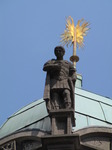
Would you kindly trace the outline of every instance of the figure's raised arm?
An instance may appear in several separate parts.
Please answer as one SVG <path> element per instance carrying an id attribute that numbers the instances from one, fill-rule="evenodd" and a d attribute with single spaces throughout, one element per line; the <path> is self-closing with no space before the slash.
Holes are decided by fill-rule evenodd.
<path id="1" fill-rule="evenodd" d="M 56 62 L 52 60 L 47 62 L 46 62 L 43 67 L 43 69 L 44 71 L 57 70 L 61 69 L 61 66 L 55 63 Z"/>

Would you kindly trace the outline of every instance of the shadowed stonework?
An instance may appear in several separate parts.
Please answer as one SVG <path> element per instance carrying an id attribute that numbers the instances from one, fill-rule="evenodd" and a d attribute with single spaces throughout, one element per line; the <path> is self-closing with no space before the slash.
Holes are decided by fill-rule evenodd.
<path id="1" fill-rule="evenodd" d="M 57 46 L 54 50 L 55 56 L 56 54 L 56 59 L 53 59 L 44 64 L 43 70 L 47 72 L 45 88 L 44 95 L 44 99 L 46 103 L 46 105 L 51 121 L 51 136 L 42 138 L 42 144 L 43 150 L 62 150 L 60 149 L 67 150 L 72 150 L 78 148 L 79 148 L 79 136 L 77 135 L 73 135 L 72 132 L 72 127 L 75 126 L 74 109 L 74 93 L 76 78 L 76 71 L 73 65 L 69 62 L 63 59 L 65 52 L 64 48 L 60 46 Z"/>
<path id="2" fill-rule="evenodd" d="M 63 55 L 64 57 L 65 52 L 64 48 L 60 46 L 59 46 L 55 48 L 54 52 L 57 58 L 49 61 L 44 64 L 43 70 L 47 72 L 46 79 L 44 95 L 44 99 L 46 102 L 46 104 L 48 111 L 53 110 L 63 109 L 65 108 L 69 109 L 73 108 L 74 110 L 74 87 L 76 79 L 76 71 L 72 64 L 69 62 L 65 60 L 63 60 Z"/>
<path id="3" fill-rule="evenodd" d="M 65 49 L 61 46 L 57 46 L 54 50 L 55 56 L 56 54 L 56 59 L 53 59 L 49 61 L 44 64 L 43 70 L 47 72 L 46 79 L 44 95 L 44 99 L 46 102 L 46 106 L 48 110 L 51 120 L 52 129 L 52 133 L 53 135 L 66 134 L 71 134 L 72 130 L 72 126 L 75 126 L 74 115 L 74 93 L 76 77 L 76 71 L 73 65 L 69 62 L 65 60 L 63 60 L 63 57 L 65 53 Z"/>

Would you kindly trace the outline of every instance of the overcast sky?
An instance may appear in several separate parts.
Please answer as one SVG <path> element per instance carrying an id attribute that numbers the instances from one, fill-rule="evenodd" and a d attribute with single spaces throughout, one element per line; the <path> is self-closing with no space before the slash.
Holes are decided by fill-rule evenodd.
<path id="1" fill-rule="evenodd" d="M 43 97 L 44 84 L 45 80 L 45 73 L 42 69 L 45 62 L 50 59 L 55 58 L 54 53 L 54 48 L 58 45 L 60 45 L 60 35 L 64 32 L 66 20 L 66 17 L 71 16 L 74 20 L 75 25 L 79 19 L 83 18 L 90 23 L 90 29 L 88 33 L 87 37 L 85 37 L 85 45 L 83 49 L 77 50 L 77 54 L 80 58 L 80 60 L 77 64 L 77 73 L 82 74 L 83 78 L 83 89 L 94 93 L 112 98 L 112 28 L 112 0 L 0 0 L 0 125 L 4 123 L 7 119 L 10 116 L 18 110 L 28 104 L 34 101 Z M 72 47 L 67 48 L 65 45 L 66 52 L 65 57 L 66 60 L 69 60 L 69 58 L 72 54 Z"/>

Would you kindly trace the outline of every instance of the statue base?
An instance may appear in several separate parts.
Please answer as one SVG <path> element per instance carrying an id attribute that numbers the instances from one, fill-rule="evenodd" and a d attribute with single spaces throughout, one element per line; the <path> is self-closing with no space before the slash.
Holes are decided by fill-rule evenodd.
<path id="1" fill-rule="evenodd" d="M 52 135 L 58 135 L 69 134 L 69 136 L 72 132 L 72 127 L 76 126 L 75 125 L 74 110 L 75 109 L 60 109 L 58 110 L 51 110 L 49 113 L 51 120 L 52 131 Z"/>
<path id="2" fill-rule="evenodd" d="M 80 146 L 80 144 L 79 135 L 65 135 L 55 136 L 51 135 L 53 136 L 46 136 L 41 138 L 42 142 L 42 144 L 43 150 L 73 150 L 77 149 L 78 150 Z"/>

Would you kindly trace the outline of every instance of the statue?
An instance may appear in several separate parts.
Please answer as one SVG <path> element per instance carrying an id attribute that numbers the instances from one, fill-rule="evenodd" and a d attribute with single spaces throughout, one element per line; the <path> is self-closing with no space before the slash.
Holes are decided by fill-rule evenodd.
<path id="1" fill-rule="evenodd" d="M 54 50 L 55 55 L 57 58 L 46 62 L 44 65 L 43 70 L 47 72 L 46 79 L 44 94 L 44 99 L 46 102 L 46 104 L 48 111 L 52 110 L 65 109 L 69 109 L 73 108 L 74 110 L 74 87 L 76 79 L 76 71 L 73 65 L 69 62 L 65 60 L 63 60 L 63 57 L 65 53 L 65 49 L 61 46 L 56 46 Z"/>
<path id="2" fill-rule="evenodd" d="M 74 111 L 75 113 L 74 104 L 74 91 L 76 79 L 76 64 L 79 60 L 79 58 L 76 54 L 76 47 L 83 47 L 84 38 L 87 34 L 88 29 L 89 31 L 88 25 L 90 24 L 82 19 L 81 20 L 80 19 L 75 27 L 73 19 L 70 15 L 67 20 L 66 29 L 65 29 L 63 34 L 61 34 L 61 41 L 63 46 L 65 45 L 69 46 L 68 45 L 72 46 L 73 44 L 73 54 L 70 58 L 71 63 L 65 60 L 63 60 L 63 57 L 65 53 L 65 49 L 61 46 L 59 46 L 55 47 L 54 51 L 56 58 L 49 61 L 44 64 L 43 70 L 47 72 L 46 79 L 44 94 L 44 98 L 51 122 L 51 128 L 52 126 L 51 133 L 52 135 L 71 134 L 72 134 L 72 127 L 75 127 L 75 116 Z"/>

